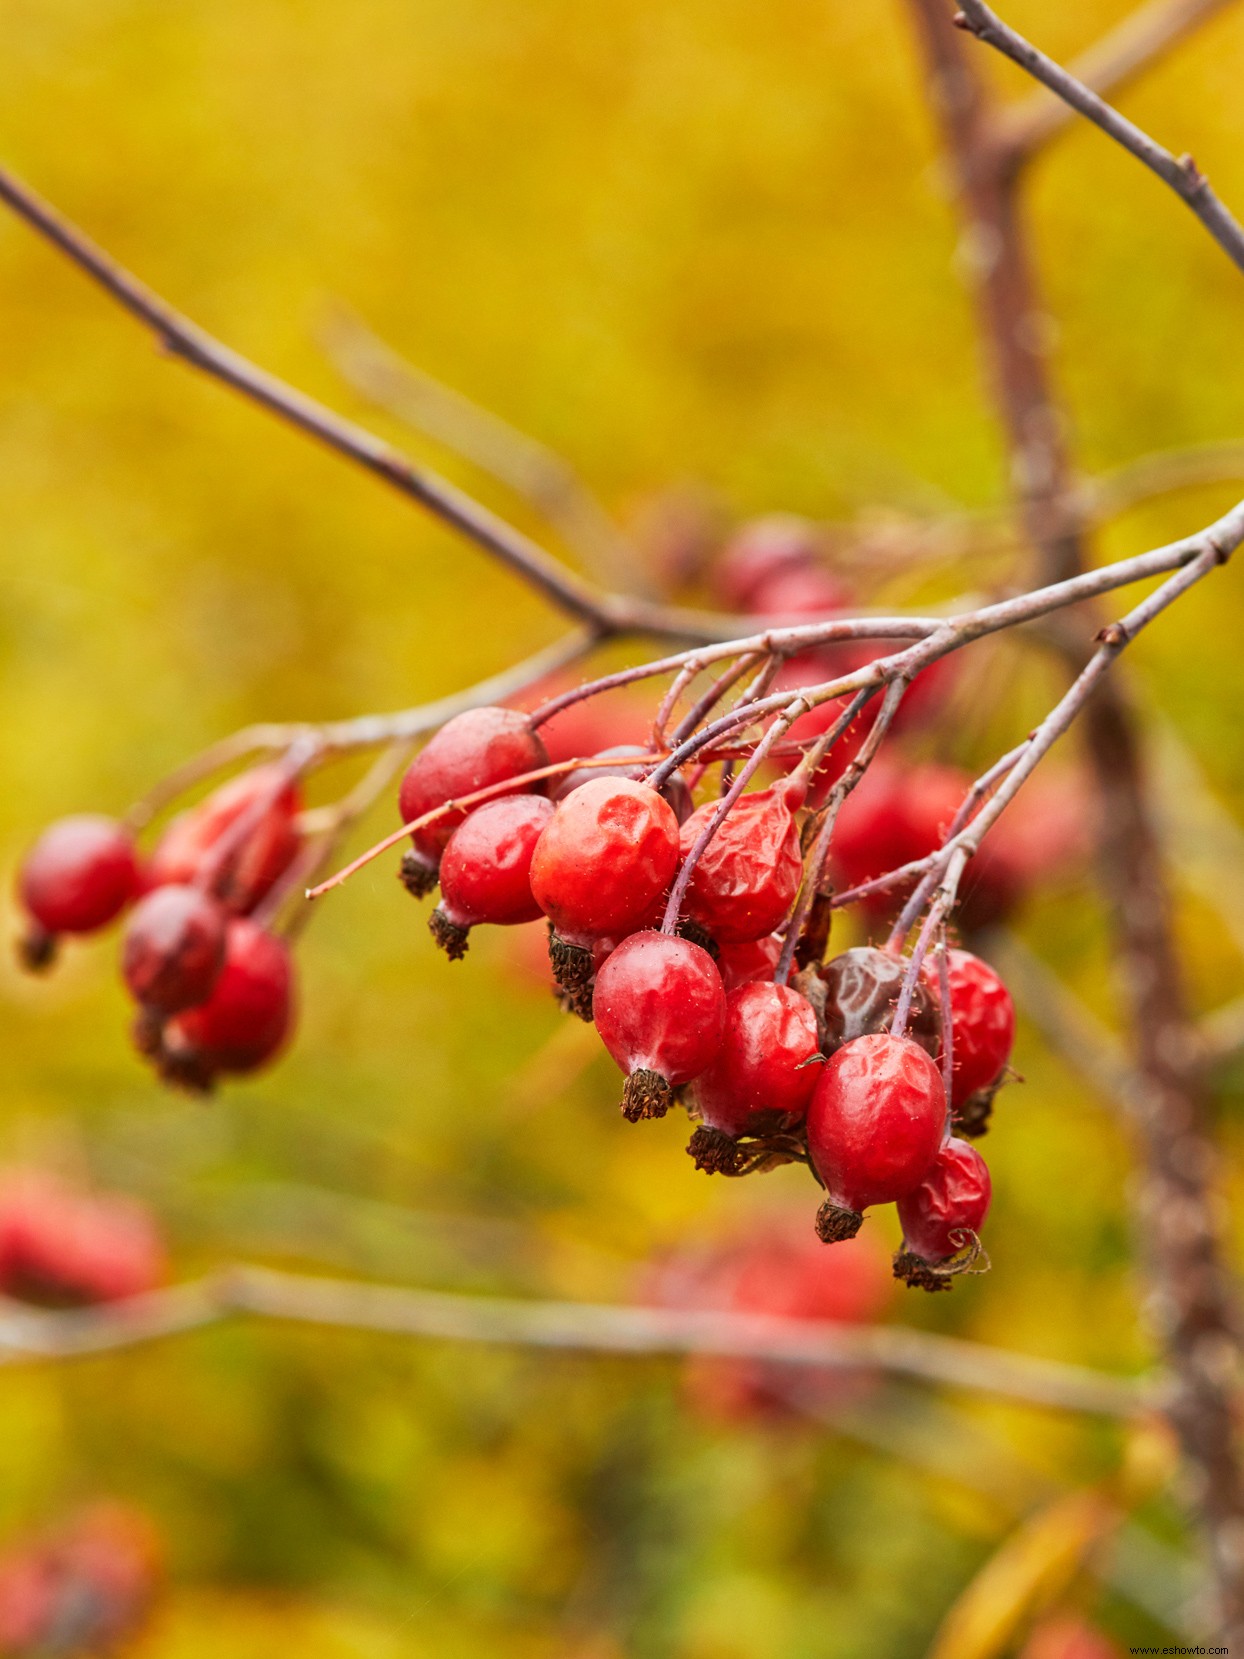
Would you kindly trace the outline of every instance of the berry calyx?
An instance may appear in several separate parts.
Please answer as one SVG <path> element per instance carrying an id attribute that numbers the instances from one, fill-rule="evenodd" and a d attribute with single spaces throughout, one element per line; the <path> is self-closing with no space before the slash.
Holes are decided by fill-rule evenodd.
<path id="1" fill-rule="evenodd" d="M 646 758 L 649 752 L 637 744 L 621 744 L 599 750 L 592 759 L 617 758 L 618 765 L 581 767 L 550 781 L 549 798 L 558 803 L 588 782 L 604 777 L 617 777 L 643 783 L 654 763 Z M 689 817 L 693 809 L 691 792 L 682 776 L 675 771 L 660 787 L 658 791 L 673 809 L 680 825 Z M 626 764 L 631 757 L 641 757 L 637 764 Z"/>
<path id="2" fill-rule="evenodd" d="M 646 931 L 629 936 L 610 954 L 597 974 L 593 1000 L 594 1018 L 604 1045 L 627 1077 L 621 1110 L 629 1120 L 663 1116 L 673 1102 L 673 1089 L 693 1080 L 710 1065 L 721 1044 L 725 1022 L 726 998 L 715 963 L 705 950 L 678 936 Z"/>
<path id="3" fill-rule="evenodd" d="M 22 947 L 23 960 L 32 970 L 49 965 L 54 955 L 56 934 L 89 934 L 113 921 L 140 889 L 140 873 L 132 835 L 122 824 L 105 816 L 89 814 L 63 818 L 48 827 L 28 854 L 19 874 L 19 897 L 32 925 Z"/>
<path id="4" fill-rule="evenodd" d="M 750 983 L 728 993 L 722 1043 L 713 1061 L 693 1083 L 694 1103 L 704 1123 L 731 1136 L 761 1133 L 803 1116 L 814 1089 L 820 1056 L 816 1016 L 807 999 L 788 987 L 769 983 Z"/>
<path id="5" fill-rule="evenodd" d="M 529 716 L 520 711 L 487 705 L 458 714 L 435 733 L 405 771 L 398 794 L 402 823 L 410 823 L 448 802 L 543 767 L 548 759 L 542 740 L 531 727 Z M 413 852 L 403 861 L 403 881 L 419 897 L 435 886 L 441 857 L 451 835 L 467 816 L 466 809 L 447 813 L 412 833 Z M 531 793 L 531 785 L 519 784 L 513 793 Z"/>
<path id="6" fill-rule="evenodd" d="M 798 828 L 793 814 L 807 792 L 802 780 L 793 779 L 774 788 L 740 797 L 694 866 L 683 907 L 686 915 L 699 924 L 719 943 L 744 943 L 770 935 L 788 913 L 803 877 Z M 680 851 L 685 859 L 720 807 L 712 801 L 694 812 L 681 828 Z"/>
<path id="7" fill-rule="evenodd" d="M 448 840 L 440 865 L 441 900 L 428 922 L 434 937 L 452 960 L 465 954 L 470 929 L 479 924 L 512 925 L 537 920 L 542 912 L 531 890 L 530 869 L 536 844 L 554 809 L 545 797 L 529 795 L 505 796 L 483 804 L 470 814 Z"/>
<path id="8" fill-rule="evenodd" d="M 824 1015 L 824 1052 L 831 1053 L 859 1037 L 889 1031 L 907 970 L 904 960 L 876 947 L 864 946 L 844 951 L 815 969 L 826 988 Z M 926 984 L 917 983 L 912 1000 L 907 1034 L 935 1058 L 940 1051 L 940 1023 L 935 1003 Z"/>
<path id="9" fill-rule="evenodd" d="M 1015 1008 L 1009 992 L 998 974 L 980 958 L 962 949 L 951 949 L 947 954 L 953 1048 L 952 1106 L 958 1110 L 974 1095 L 998 1083 L 1009 1059 L 1015 1035 Z M 935 996 L 939 994 L 939 976 L 935 965 L 927 962 L 923 974 Z"/>
<path id="10" fill-rule="evenodd" d="M 155 1059 L 165 1080 L 200 1090 L 209 1089 L 218 1073 L 246 1073 L 257 1069 L 275 1056 L 289 1032 L 294 1012 L 294 982 L 291 958 L 285 943 L 247 918 L 233 918 L 227 927 L 225 963 L 208 1000 L 176 1016 L 164 1029 Z"/>
<path id="11" fill-rule="evenodd" d="M 979 1253 L 979 1235 L 991 1201 L 991 1180 L 986 1164 L 974 1147 L 964 1140 L 951 1137 L 941 1149 L 920 1183 L 898 1200 L 897 1209 L 903 1229 L 903 1248 L 895 1257 L 894 1274 L 911 1286 L 932 1290 L 948 1288 L 955 1272 L 969 1270 Z M 971 1257 L 949 1271 L 945 1265 L 969 1249 Z"/>
<path id="12" fill-rule="evenodd" d="M 156 888 L 137 904 L 126 928 L 122 951 L 122 973 L 129 990 L 139 1003 L 168 1016 L 207 1000 L 224 965 L 227 917 L 220 905 L 198 888 L 179 884 Z"/>
<path id="13" fill-rule="evenodd" d="M 623 936 L 650 921 L 653 909 L 668 887 L 678 865 L 679 829 L 677 817 L 667 802 L 646 784 L 610 777 L 585 783 L 560 802 L 538 841 L 531 866 L 531 890 L 558 934 L 571 943 L 581 945 L 585 939 Z"/>
<path id="14" fill-rule="evenodd" d="M 941 1145 L 947 1107 L 940 1071 L 930 1055 L 911 1039 L 882 1033 L 858 1037 L 839 1048 L 821 1069 L 807 1114 L 808 1153 L 829 1197 L 818 1215 L 818 1232 L 825 1243 L 853 1235 L 862 1223 L 863 1211 L 872 1205 L 895 1201 L 913 1190 L 927 1173 Z"/>
<path id="15" fill-rule="evenodd" d="M 247 914 L 268 894 L 296 857 L 302 843 L 295 823 L 302 806 L 300 788 L 277 764 L 252 768 L 223 785 L 194 807 L 173 819 L 158 843 L 151 860 L 150 885 L 200 885 L 234 914 Z"/>

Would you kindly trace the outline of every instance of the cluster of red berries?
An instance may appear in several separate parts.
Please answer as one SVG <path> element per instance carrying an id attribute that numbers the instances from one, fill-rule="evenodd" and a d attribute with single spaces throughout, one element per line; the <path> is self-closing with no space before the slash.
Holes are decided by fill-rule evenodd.
<path id="1" fill-rule="evenodd" d="M 40 1537 L 14 1545 L 0 1555 L 0 1659 L 51 1659 L 55 1656 L 112 1654 L 140 1632 L 150 1613 L 162 1578 L 160 1539 L 146 1516 L 129 1506 L 111 1502 L 94 1504 Z"/>
<path id="2" fill-rule="evenodd" d="M 954 1264 L 975 1253 L 990 1194 L 988 1169 L 965 1137 L 982 1133 L 1010 1054 L 1015 1018 L 1007 989 L 984 961 L 962 950 L 948 952 L 949 1009 L 939 1009 L 940 978 L 927 967 L 911 998 L 912 1016 L 905 1032 L 891 1030 L 907 964 L 887 951 L 864 946 L 804 967 L 791 984 L 777 983 L 782 937 L 803 877 L 800 816 L 808 785 L 802 774 L 739 798 L 691 870 L 678 919 L 666 915 L 672 883 L 720 805 L 716 800 L 694 810 L 687 787 L 675 774 L 658 790 L 623 756 L 561 776 L 546 794 L 546 753 L 529 716 L 492 706 L 461 714 L 442 728 L 405 772 L 399 802 L 404 822 L 416 825 L 402 871 L 407 886 L 421 897 L 440 881 L 431 931 L 452 959 L 464 954 L 472 927 L 547 919 L 553 968 L 565 1007 L 594 1022 L 605 1047 L 626 1075 L 621 1109 L 630 1120 L 662 1116 L 679 1099 L 700 1122 L 688 1147 L 701 1169 L 735 1175 L 793 1159 L 808 1163 L 827 1194 L 817 1227 L 826 1243 L 851 1237 L 871 1206 L 897 1201 L 906 1241 L 894 1270 L 909 1283 L 942 1289 Z M 943 1029 L 951 1032 L 950 1099 L 939 1067 Z M 466 812 L 456 803 L 487 790 L 492 797 Z"/>
<path id="3" fill-rule="evenodd" d="M 403 775 L 398 806 L 411 838 L 401 877 L 416 897 L 440 888 L 430 930 L 451 958 L 463 956 L 473 927 L 547 920 L 551 964 L 563 1006 L 591 1022 L 626 1076 L 622 1109 L 630 1120 L 663 1115 L 677 1100 L 699 1121 L 688 1148 L 700 1169 L 736 1176 L 791 1160 L 807 1163 L 827 1194 L 817 1225 L 826 1242 L 851 1236 L 869 1206 L 897 1202 L 906 1240 L 895 1269 L 910 1283 L 938 1289 L 973 1256 L 989 1198 L 989 1173 L 969 1141 L 983 1132 L 1010 1054 L 1014 1015 L 1006 988 L 979 957 L 957 950 L 917 973 L 895 946 L 853 948 L 827 960 L 831 892 L 804 892 L 819 806 L 864 737 L 850 727 L 826 753 L 809 749 L 841 719 L 843 699 L 814 705 L 774 748 L 768 785 L 697 804 L 693 789 L 719 760 L 725 789 L 749 742 L 702 749 L 684 772 L 666 752 L 618 742 L 551 761 L 546 735 L 561 755 L 588 702 L 573 693 L 534 715 L 510 707 L 480 707 L 451 719 L 427 743 Z M 130 907 L 122 950 L 122 974 L 139 1007 L 136 1041 L 164 1080 L 205 1090 L 221 1075 L 254 1071 L 279 1051 L 294 1017 L 291 953 L 272 921 L 307 869 L 300 793 L 292 757 L 244 772 L 172 822 L 146 858 L 126 824 L 95 817 L 65 819 L 44 833 L 21 871 L 28 963 L 47 964 L 62 933 L 94 933 Z M 965 775 L 929 760 L 903 766 L 889 751 L 873 761 L 833 822 L 829 874 L 840 893 L 935 853 L 969 793 Z M 730 542 L 716 570 L 720 598 L 755 615 L 824 619 L 847 601 L 803 520 L 759 520 Z M 1082 835 L 1082 814 L 1064 800 L 1039 808 L 1015 836 L 994 835 L 967 869 L 965 923 L 997 918 L 1029 884 L 1040 855 L 1054 861 Z M 768 668 L 771 686 L 794 690 L 870 661 L 884 641 L 823 644 Z M 954 676 L 935 665 L 911 685 L 898 711 L 910 728 L 954 691 Z M 865 895 L 866 915 L 891 914 L 912 889 L 888 881 Z"/>
<path id="4" fill-rule="evenodd" d="M 247 770 L 171 821 L 149 858 L 142 858 L 132 831 L 123 823 L 93 814 L 67 818 L 50 826 L 30 852 L 20 872 L 19 895 L 29 920 L 21 951 L 27 965 L 38 970 L 52 964 L 60 936 L 95 934 L 128 911 L 121 952 L 122 977 L 138 1006 L 135 1041 L 164 1079 L 196 1090 L 208 1090 L 219 1075 L 252 1071 L 276 1056 L 294 1018 L 294 978 L 289 948 L 263 921 L 262 906 L 295 875 L 302 842 L 298 827 L 301 800 L 297 784 L 279 764 Z"/>
<path id="5" fill-rule="evenodd" d="M 122 1299 L 155 1289 L 165 1279 L 167 1263 L 162 1237 L 150 1213 L 137 1201 L 117 1194 L 84 1192 L 43 1171 L 31 1168 L 15 1168 L 0 1174 L 0 1295 L 48 1306 L 90 1305 Z"/>

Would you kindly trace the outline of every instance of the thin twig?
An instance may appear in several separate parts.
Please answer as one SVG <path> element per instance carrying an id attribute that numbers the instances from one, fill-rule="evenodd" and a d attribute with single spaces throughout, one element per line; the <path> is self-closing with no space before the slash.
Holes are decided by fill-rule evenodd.
<path id="1" fill-rule="evenodd" d="M 8 1302 L 0 1312 L 0 1363 L 75 1357 L 124 1348 L 217 1323 L 236 1314 L 403 1335 L 492 1344 L 636 1355 L 696 1353 L 757 1359 L 797 1367 L 854 1371 L 880 1370 L 1038 1405 L 1101 1415 L 1127 1417 L 1152 1408 L 1160 1398 L 1151 1384 L 903 1327 L 835 1325 L 711 1311 L 470 1296 L 238 1266 L 190 1283 L 91 1309 L 48 1312 L 25 1311 Z"/>
<path id="2" fill-rule="evenodd" d="M 1233 0 L 1152 0 L 1125 17 L 1118 25 L 1068 65 L 1069 74 L 1103 98 L 1122 89 L 1210 18 L 1227 8 Z M 1073 122 L 1075 110 L 1052 92 L 1041 90 L 998 116 L 1003 143 L 1016 160 L 1027 159 L 1040 151 Z"/>
<path id="3" fill-rule="evenodd" d="M 1216 195 L 1190 155 L 1175 156 L 1101 98 L 1094 91 L 1008 26 L 981 0 L 962 0 L 960 14 L 967 30 L 1012 60 L 1076 111 L 1098 126 L 1172 189 L 1203 224 L 1213 238 L 1240 269 L 1244 270 L 1244 229 Z"/>

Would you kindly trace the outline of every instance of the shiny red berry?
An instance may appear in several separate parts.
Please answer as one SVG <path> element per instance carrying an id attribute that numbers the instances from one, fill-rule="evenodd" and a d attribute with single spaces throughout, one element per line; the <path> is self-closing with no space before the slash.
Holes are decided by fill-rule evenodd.
<path id="1" fill-rule="evenodd" d="M 780 935 L 772 933 L 762 938 L 738 943 L 724 943 L 719 946 L 717 962 L 725 989 L 729 992 L 745 984 L 772 980 L 782 951 L 783 940 Z"/>
<path id="2" fill-rule="evenodd" d="M 727 1003 L 718 970 L 709 953 L 685 939 L 648 930 L 629 936 L 607 958 L 596 977 L 592 1011 L 603 1043 L 628 1078 L 623 1097 L 623 1113 L 630 1119 L 664 1115 L 672 1101 L 672 1089 L 693 1080 L 713 1061 L 722 1041 Z"/>
<path id="3" fill-rule="evenodd" d="M 678 820 L 666 800 L 646 785 L 612 777 L 583 784 L 559 804 L 536 845 L 531 870 L 532 892 L 560 935 L 575 943 L 598 937 L 620 937 L 649 921 L 654 907 L 668 888 L 679 862 Z"/>
<path id="4" fill-rule="evenodd" d="M 541 737 L 531 728 L 529 716 L 517 710 L 488 706 L 463 712 L 446 723 L 427 743 L 404 773 L 399 792 L 399 807 L 403 823 L 410 823 L 452 800 L 539 769 L 549 762 Z M 426 893 L 434 886 L 439 861 L 450 836 L 467 815 L 466 809 L 446 814 L 411 834 L 414 851 L 403 866 L 403 877 L 414 892 Z M 518 784 L 511 793 L 542 792 L 540 785 Z"/>
<path id="5" fill-rule="evenodd" d="M 429 922 L 433 936 L 453 960 L 466 952 L 468 931 L 478 924 L 511 925 L 537 920 L 543 912 L 531 891 L 530 870 L 536 843 L 554 811 L 552 804 L 542 796 L 515 795 L 485 803 L 470 814 L 448 840 L 440 865 L 441 899 Z"/>
<path id="6" fill-rule="evenodd" d="M 980 958 L 959 948 L 948 951 L 948 960 L 953 1048 L 952 1105 L 958 1109 L 977 1091 L 989 1088 L 999 1080 L 1011 1055 L 1015 1031 L 1015 1008 L 1009 992 L 998 974 Z M 935 964 L 925 964 L 925 978 L 935 995 L 940 982 Z"/>
<path id="7" fill-rule="evenodd" d="M 551 781 L 549 795 L 554 802 L 559 802 L 587 782 L 604 777 L 619 777 L 642 783 L 654 766 L 650 760 L 641 759 L 638 764 L 626 764 L 631 757 L 645 757 L 650 753 L 638 744 L 622 744 L 598 750 L 592 759 L 617 758 L 618 765 L 582 767 Z M 659 792 L 674 810 L 680 824 L 690 816 L 693 806 L 690 790 L 681 775 L 675 773 L 660 786 Z"/>
<path id="8" fill-rule="evenodd" d="M 863 1211 L 872 1205 L 895 1201 L 913 1190 L 929 1169 L 942 1142 L 946 1118 L 946 1102 L 940 1071 L 930 1055 L 912 1040 L 883 1033 L 858 1037 L 837 1050 L 821 1069 L 807 1116 L 808 1151 L 829 1196 L 818 1218 L 818 1230 L 827 1243 L 853 1234 L 861 1223 Z"/>
<path id="9" fill-rule="evenodd" d="M 804 787 L 793 780 L 774 788 L 741 797 L 716 832 L 693 869 L 684 905 L 684 914 L 720 943 L 740 943 L 761 938 L 773 932 L 790 910 L 803 876 L 798 829 L 793 810 L 803 801 Z M 685 859 L 718 809 L 719 803 L 709 803 L 695 811 L 682 827 L 679 851 Z"/>
<path id="10" fill-rule="evenodd" d="M 122 948 L 122 974 L 131 993 L 140 1004 L 168 1015 L 206 1001 L 224 965 L 227 916 L 219 903 L 197 888 L 180 884 L 156 888 L 138 903 L 127 925 Z"/>
<path id="11" fill-rule="evenodd" d="M 175 1017 L 165 1029 L 158 1061 L 168 1079 L 194 1087 L 209 1087 L 217 1073 L 249 1073 L 274 1058 L 289 1032 L 294 1014 L 294 978 L 290 954 L 284 942 L 246 918 L 234 918 L 227 927 L 225 964 L 208 1001 Z"/>
<path id="12" fill-rule="evenodd" d="M 897 1207 L 906 1249 L 927 1263 L 938 1263 L 955 1255 L 970 1242 L 969 1234 L 979 1234 L 989 1208 L 992 1182 L 983 1159 L 969 1142 L 953 1137 L 946 1141 L 918 1186 L 899 1198 Z"/>
<path id="13" fill-rule="evenodd" d="M 91 933 L 112 921 L 139 891 L 140 875 L 133 837 L 123 825 L 102 815 L 82 815 L 61 819 L 48 827 L 27 856 L 19 874 L 19 895 L 24 908 L 43 935 L 78 934 Z M 32 967 L 40 965 L 34 939 L 28 954 Z"/>
<path id="14" fill-rule="evenodd" d="M 254 767 L 223 785 L 196 806 L 174 818 L 159 841 L 151 860 L 150 885 L 197 885 L 204 887 L 233 913 L 247 914 L 266 896 L 294 860 L 302 843 L 295 823 L 302 806 L 300 787 L 275 765 Z"/>
<path id="15" fill-rule="evenodd" d="M 804 1114 L 814 1089 L 819 1061 L 818 1031 L 815 1014 L 807 999 L 789 987 L 768 983 L 750 983 L 728 993 L 722 1043 L 713 1061 L 693 1083 L 694 1102 L 704 1123 L 731 1136 L 760 1133 Z"/>

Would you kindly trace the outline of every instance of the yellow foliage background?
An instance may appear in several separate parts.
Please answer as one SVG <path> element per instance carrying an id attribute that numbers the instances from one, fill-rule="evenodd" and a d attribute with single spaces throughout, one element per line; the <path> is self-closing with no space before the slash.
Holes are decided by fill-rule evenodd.
<path id="1" fill-rule="evenodd" d="M 357 402 L 327 361 L 319 336 L 330 303 L 345 300 L 401 352 L 568 456 L 624 522 L 670 485 L 705 486 L 736 516 L 779 508 L 844 519 L 876 506 L 923 514 L 998 501 L 1005 481 L 908 20 L 897 3 L 566 0 L 284 0 L 9 0 L 0 65 L 0 155 L 188 314 L 261 363 L 398 437 L 532 529 L 512 500 Z M 515 1656 L 519 1659 L 902 1659 L 923 1653 L 947 1606 L 1037 1497 L 1109 1474 L 1121 1454 L 1113 1428 L 894 1387 L 867 1430 L 717 1425 L 694 1416 L 672 1364 L 472 1350 L 308 1330 L 239 1325 L 75 1365 L 0 1370 L 0 1531 L 12 1535 L 101 1490 L 145 1505 L 168 1535 L 174 1583 L 144 1655 Z M 400 707 L 470 683 L 552 638 L 558 625 L 536 598 L 399 498 L 175 363 L 21 225 L 0 216 L 0 832 L 8 868 L 43 821 L 68 810 L 117 810 L 186 754 L 243 722 Z M 381 864 L 324 907 L 301 950 L 306 1001 L 298 1046 L 273 1073 L 205 1105 L 163 1095 L 134 1062 L 109 944 L 79 951 L 47 985 L 0 968 L 5 1158 L 44 1159 L 145 1195 L 166 1221 L 182 1273 L 233 1255 L 463 1289 L 606 1297 L 627 1295 L 637 1262 L 683 1239 L 736 1232 L 753 1208 L 810 1206 L 808 1188 L 788 1169 L 743 1192 L 694 1174 L 673 1119 L 635 1131 L 616 1117 L 612 1067 L 584 1056 L 494 939 L 448 970 Z M 1036 166 L 1029 198 L 1077 461 L 1086 470 L 1244 430 L 1240 276 L 1156 181 L 1090 130 L 1072 131 Z M 990 1276 L 895 1317 L 1035 1353 L 1126 1371 L 1148 1361 L 1126 1209 L 1127 1144 L 1114 1110 L 1024 1028 L 990 1153 L 997 1189 Z M 1236 717 L 1243 601 L 1231 571 L 1198 589 L 1134 651 L 1136 694 L 1180 730 L 1222 800 L 1244 812 L 1244 740 Z M 1244 205 L 1244 17 L 1228 10 L 1125 96 L 1124 107 Z M 1029 908 L 1024 932 L 1106 1018 L 1113 999 L 1096 900 L 1079 884 Z M 1239 990 L 1240 949 L 1203 890 L 1231 888 L 1180 843 L 1181 919 L 1199 1008 Z M 1007 14 L 1058 55 L 1076 51 L 1127 11 L 1113 0 L 1016 0 Z M 1194 529 L 1233 498 L 1230 485 L 1184 493 L 1131 513 L 1098 538 L 1105 555 Z M 1114 1590 L 1093 1611 L 1121 1640 L 1154 1640 L 1163 1627 Z M 1188 1544 L 1175 1503 L 1155 1498 L 1145 1523 L 1173 1551 Z M 1026 730 L 1042 683 L 1019 691 L 998 732 Z M 1223 1079 L 1219 1099 L 1229 1152 L 1238 1143 L 1237 1079 Z M 532 1075 L 559 1080 L 533 1105 Z"/>

